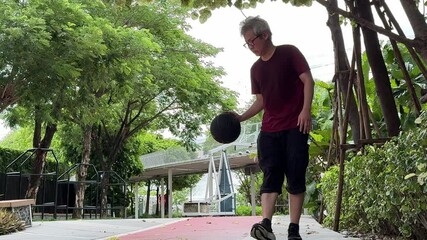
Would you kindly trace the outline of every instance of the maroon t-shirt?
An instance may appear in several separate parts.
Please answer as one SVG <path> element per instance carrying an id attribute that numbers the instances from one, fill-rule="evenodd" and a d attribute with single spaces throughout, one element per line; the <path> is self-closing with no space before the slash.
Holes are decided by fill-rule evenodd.
<path id="1" fill-rule="evenodd" d="M 290 129 L 297 127 L 297 123 L 298 117 L 302 109 L 304 101 L 303 82 L 299 79 L 299 75 L 309 70 L 308 64 L 305 58 L 299 50 L 294 45 L 281 45 L 276 47 L 274 54 L 268 61 L 264 61 L 260 58 L 255 62 L 251 68 L 251 74 L 252 94 L 261 94 L 263 97 L 263 103 L 264 111 L 261 129 L 266 132 L 275 132 Z"/>

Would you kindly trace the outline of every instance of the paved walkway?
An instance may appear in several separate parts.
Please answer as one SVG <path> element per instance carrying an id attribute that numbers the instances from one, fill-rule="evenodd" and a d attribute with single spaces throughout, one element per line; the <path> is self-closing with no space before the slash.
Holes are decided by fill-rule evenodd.
<path id="1" fill-rule="evenodd" d="M 260 216 L 256 217 L 250 216 L 247 217 L 229 216 L 227 217 L 205 217 L 162 219 L 157 218 L 143 219 L 92 220 L 81 220 L 33 222 L 33 226 L 23 231 L 4 236 L 0 236 L 0 240 L 7 240 L 11 239 L 15 240 L 81 240 L 85 239 L 126 240 L 174 240 L 221 240 L 225 239 L 230 240 L 247 240 L 252 239 L 249 235 L 249 231 L 252 224 L 261 220 Z M 302 216 L 300 224 L 300 232 L 304 240 L 326 240 L 355 239 L 340 234 L 329 229 L 324 228 L 309 216 Z M 283 239 L 287 239 L 287 227 L 289 223 L 289 216 L 275 216 L 273 220 L 273 227 L 277 240 Z"/>

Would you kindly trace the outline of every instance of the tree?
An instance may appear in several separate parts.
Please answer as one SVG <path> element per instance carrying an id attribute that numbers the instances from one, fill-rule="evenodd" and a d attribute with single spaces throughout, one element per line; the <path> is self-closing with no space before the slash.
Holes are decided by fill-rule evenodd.
<path id="1" fill-rule="evenodd" d="M 419 8 L 417 5 L 423 2 L 423 1 L 416 1 L 400 0 L 400 1 L 405 12 L 411 25 L 415 35 L 415 39 L 414 39 L 417 43 L 415 47 L 422 57 L 423 57 L 424 61 L 427 61 L 427 48 L 425 43 L 427 40 L 427 24 L 425 20 L 425 16 L 421 13 Z M 424 6 L 426 2 L 424 1 Z"/>
<path id="2" fill-rule="evenodd" d="M 141 58 L 147 65 L 146 74 L 142 74 L 130 67 L 128 76 L 119 75 L 115 76 L 121 81 L 108 95 L 107 110 L 110 114 L 110 118 L 102 120 L 95 134 L 94 147 L 97 157 L 101 162 L 102 170 L 106 172 L 111 170 L 125 142 L 140 131 L 144 129 L 151 129 L 168 128 L 172 133 L 181 138 L 186 145 L 191 148 L 192 142 L 201 131 L 200 124 L 207 123 L 217 111 L 223 108 L 232 108 L 236 102 L 234 94 L 221 87 L 217 77 L 222 76 L 222 71 L 214 67 L 211 63 L 200 61 L 206 57 L 215 55 L 219 50 L 197 41 L 186 35 L 184 30 L 187 26 L 185 22 L 185 10 L 173 4 L 155 3 L 128 6 L 124 7 L 113 3 L 109 8 L 115 14 L 107 14 L 117 26 L 127 26 L 128 30 L 139 29 L 152 33 L 160 51 L 155 52 L 148 58 Z M 102 194 L 102 205 L 106 207 L 106 187 L 108 183 L 108 174 L 102 180 L 103 189 Z"/>
<path id="3" fill-rule="evenodd" d="M 33 146 L 37 148 L 49 148 L 60 124 L 71 124 L 79 127 L 86 146 L 82 152 L 82 162 L 87 165 L 89 156 L 95 156 L 105 172 L 111 171 L 129 139 L 143 130 L 154 130 L 165 128 L 182 138 L 187 147 L 194 147 L 192 142 L 200 132 L 200 125 L 209 121 L 215 113 L 223 109 L 232 109 L 236 102 L 235 94 L 221 87 L 218 78 L 223 74 L 222 70 L 203 60 L 218 53 L 218 49 L 193 39 L 185 34 L 186 24 L 186 10 L 173 3 L 147 3 L 132 5 L 120 2 L 31 0 L 26 2 L 9 1 L 2 6 L 7 14 L 3 16 L 3 35 L 7 41 L 2 42 L 2 74 L 8 78 L 6 84 L 14 85 L 14 94 L 20 98 L 7 112 L 10 123 L 25 125 L 33 121 L 34 129 Z M 35 197 L 40 179 L 36 177 L 30 181 L 28 197 Z M 43 169 L 45 158 L 41 150 L 34 171 L 37 175 Z M 8 53 L 7 48 L 18 46 L 13 54 Z M 106 176 L 103 181 L 104 187 L 108 184 Z M 106 191 L 102 202 L 106 206 Z M 79 178 L 84 179 L 84 170 Z"/>
<path id="4" fill-rule="evenodd" d="M 377 33 L 367 28 L 362 26 L 362 30 L 364 37 L 364 43 L 369 63 L 371 67 L 377 92 L 385 122 L 387 127 L 388 136 L 397 136 L 400 131 L 400 123 L 394 98 L 392 93 L 390 81 L 383 57 L 381 51 Z M 356 0 L 354 8 L 358 15 L 370 22 L 374 22 L 370 4 L 368 0 Z"/>
<path id="5" fill-rule="evenodd" d="M 57 129 L 58 123 L 64 119 L 64 113 L 69 109 L 77 107 L 70 100 L 75 92 L 80 86 L 74 82 L 81 74 L 81 62 L 93 59 L 104 50 L 99 33 L 99 29 L 91 26 L 96 25 L 96 21 L 85 12 L 78 3 L 63 1 L 51 1 L 35 0 L 25 2 L 5 1 L 5 9 L 3 35 L 7 41 L 2 42 L 2 52 L 4 56 L 3 72 L 7 76 L 5 84 L 14 86 L 15 94 L 19 99 L 16 106 L 10 110 L 9 121 L 25 125 L 32 117 L 34 124 L 33 148 L 38 148 L 33 170 L 26 196 L 33 199 L 37 193 L 41 173 L 44 168 L 46 152 L 41 149 L 49 149 Z M 12 48 L 17 51 L 8 51 L 7 47 Z"/>
<path id="6" fill-rule="evenodd" d="M 339 16 L 328 10 L 328 19 L 327 24 L 331 32 L 331 36 L 334 47 L 334 52 L 335 70 L 336 74 L 335 79 L 338 83 L 339 88 L 343 96 L 345 104 L 348 102 L 348 107 L 347 105 L 343 106 L 346 111 L 348 111 L 349 121 L 352 131 L 352 137 L 354 142 L 358 143 L 360 139 L 360 120 L 353 90 L 349 92 L 349 87 L 353 85 L 355 77 L 351 73 L 352 70 L 346 53 L 344 40 L 343 35 L 340 24 Z M 337 0 L 330 0 L 330 5 L 337 6 Z"/>

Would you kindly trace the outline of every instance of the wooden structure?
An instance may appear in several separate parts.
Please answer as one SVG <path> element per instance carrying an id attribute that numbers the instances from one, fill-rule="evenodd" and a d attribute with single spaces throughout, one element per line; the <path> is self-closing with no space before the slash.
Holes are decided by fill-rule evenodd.
<path id="1" fill-rule="evenodd" d="M 335 93 L 333 106 L 334 112 L 334 117 L 333 132 L 330 144 L 328 158 L 328 164 L 336 159 L 335 163 L 339 165 L 339 175 L 333 231 L 338 231 L 341 211 L 343 193 L 345 162 L 347 152 L 361 150 L 366 144 L 382 144 L 391 138 L 389 133 L 387 137 L 382 133 L 375 120 L 367 102 L 364 80 L 365 79 L 362 66 L 361 36 L 360 31 L 363 24 L 353 25 L 353 40 L 354 46 L 351 64 L 348 64 L 346 55 L 343 50 L 343 45 L 336 33 L 341 32 L 338 21 L 337 6 L 330 4 L 328 8 L 329 15 L 328 24 L 331 30 L 334 43 L 336 72 L 333 81 L 335 85 Z M 414 109 L 416 115 L 420 115 L 421 109 L 420 102 L 415 92 L 414 87 L 401 53 L 395 40 L 390 39 L 391 45 L 398 64 L 403 74 Z M 374 1 L 373 5 L 385 29 L 389 30 L 394 29 L 401 37 L 405 36 L 397 21 L 392 14 L 385 1 Z M 422 61 L 411 46 L 405 45 L 417 65 L 421 71 L 425 78 L 427 78 L 427 72 Z M 353 142 L 351 142 L 346 138 L 349 136 L 348 125 L 351 120 L 355 120 L 359 123 L 358 132 L 353 129 Z M 350 118 L 352 108 L 351 104 L 356 104 L 357 116 L 353 119 Z M 323 218 L 323 204 L 320 213 L 321 211 L 320 222 Z M 351 12 L 358 12 L 350 6 Z M 355 140 L 354 136 L 358 136 Z"/>

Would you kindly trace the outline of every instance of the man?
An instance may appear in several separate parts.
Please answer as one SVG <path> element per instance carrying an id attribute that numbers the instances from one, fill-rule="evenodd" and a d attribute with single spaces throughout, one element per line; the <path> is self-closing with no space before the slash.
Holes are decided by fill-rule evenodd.
<path id="1" fill-rule="evenodd" d="M 308 135 L 311 128 L 311 105 L 313 96 L 314 82 L 306 59 L 296 47 L 291 45 L 283 45 L 275 46 L 272 42 L 272 34 L 268 24 L 265 20 L 259 17 L 249 17 L 240 23 L 241 34 L 245 40 L 245 47 L 249 48 L 259 58 L 253 65 L 250 70 L 252 93 L 256 95 L 256 99 L 248 109 L 238 117 L 241 122 L 247 120 L 264 109 L 261 130 L 258 140 L 258 154 L 259 164 L 263 174 L 263 182 L 260 189 L 263 220 L 259 223 L 254 224 L 251 230 L 251 236 L 256 239 L 263 240 L 274 240 L 275 236 L 272 230 L 271 222 L 275 209 L 276 200 L 281 191 L 285 175 L 289 196 L 290 224 L 288 230 L 288 239 L 301 239 L 299 232 L 299 225 L 306 188 L 305 175 L 308 163 Z"/>

